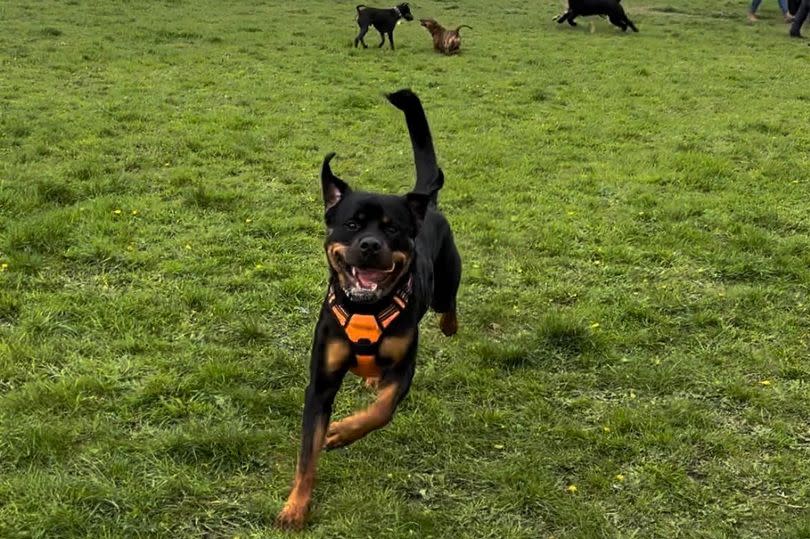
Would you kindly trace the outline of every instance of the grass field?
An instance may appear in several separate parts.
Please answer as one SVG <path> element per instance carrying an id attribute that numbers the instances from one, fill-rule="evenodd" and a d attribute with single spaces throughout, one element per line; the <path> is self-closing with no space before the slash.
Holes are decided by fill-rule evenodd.
<path id="1" fill-rule="evenodd" d="M 447 179 L 440 203 L 453 224 L 465 266 L 460 302 L 461 333 L 450 341 L 439 334 L 433 317 L 425 319 L 414 388 L 392 424 L 349 448 L 323 456 L 307 537 L 810 537 L 810 46 L 789 39 L 774 2 L 765 1 L 759 24 L 746 24 L 744 1 L 623 0 L 640 33 L 623 35 L 600 18 L 573 29 L 551 23 L 562 2 L 413 1 L 414 14 L 475 28 L 463 31 L 463 54 L 449 59 L 433 54 L 428 34 L 414 22 L 397 28 L 397 50 L 353 49 L 355 1 L 7 1 L 0 4 L 0 466 L 0 537 L 276 537 L 272 522 L 292 484 L 311 335 L 326 283 L 318 170 L 324 153 L 337 151 L 334 170 L 358 188 L 405 193 L 413 181 L 410 149 L 402 115 L 382 99 L 382 92 L 412 86 L 425 103 Z M 349 379 L 337 401 L 338 418 L 369 400 L 358 379 Z"/>

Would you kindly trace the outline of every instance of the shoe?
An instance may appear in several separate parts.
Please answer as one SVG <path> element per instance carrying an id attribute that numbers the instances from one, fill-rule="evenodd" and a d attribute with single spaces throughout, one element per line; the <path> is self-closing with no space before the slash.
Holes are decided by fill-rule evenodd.
<path id="1" fill-rule="evenodd" d="M 784 17 L 784 22 L 787 24 L 789 24 L 793 22 L 794 18 L 795 17 L 789 14 L 785 14 Z"/>
<path id="2" fill-rule="evenodd" d="M 759 20 L 754 13 L 750 12 L 749 12 L 747 16 L 749 22 L 756 22 Z"/>

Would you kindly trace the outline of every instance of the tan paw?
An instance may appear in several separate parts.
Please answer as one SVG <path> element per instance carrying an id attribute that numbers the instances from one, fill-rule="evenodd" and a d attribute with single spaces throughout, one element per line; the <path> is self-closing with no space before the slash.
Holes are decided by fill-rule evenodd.
<path id="1" fill-rule="evenodd" d="M 353 430 L 350 425 L 350 424 L 345 421 L 332 422 L 329 426 L 326 437 L 324 447 L 328 450 L 339 448 L 348 445 L 354 441 Z"/>
<path id="2" fill-rule="evenodd" d="M 364 384 L 365 388 L 375 391 L 378 390 L 381 379 L 381 377 L 369 377 L 364 379 Z"/>
<path id="3" fill-rule="evenodd" d="M 308 511 L 306 505 L 294 504 L 288 501 L 284 506 L 282 510 L 277 516 L 275 522 L 276 527 L 286 530 L 295 531 L 300 531 L 304 527 Z"/>

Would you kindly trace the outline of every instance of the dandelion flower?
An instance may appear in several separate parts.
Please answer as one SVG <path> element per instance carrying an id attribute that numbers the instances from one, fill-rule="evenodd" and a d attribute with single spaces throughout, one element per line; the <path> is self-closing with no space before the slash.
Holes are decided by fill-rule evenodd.
<path id="1" fill-rule="evenodd" d="M 759 383 L 764 386 L 769 386 L 771 385 L 771 381 L 769 380 L 763 380 L 759 382 Z"/>
<path id="2" fill-rule="evenodd" d="M 570 493 L 576 493 L 578 490 L 577 486 L 573 484 L 572 484 L 568 486 L 566 490 Z"/>
<path id="3" fill-rule="evenodd" d="M 615 477 L 616 480 L 620 482 L 624 481 L 625 480 L 625 476 L 622 474 L 617 474 Z"/>
<path id="4" fill-rule="evenodd" d="M 112 212 L 116 215 L 120 215 L 122 212 L 122 210 L 120 209 L 116 209 Z"/>

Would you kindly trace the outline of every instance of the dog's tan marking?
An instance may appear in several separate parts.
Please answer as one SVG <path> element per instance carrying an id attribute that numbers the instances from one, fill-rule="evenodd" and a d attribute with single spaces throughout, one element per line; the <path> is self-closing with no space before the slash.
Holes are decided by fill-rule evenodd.
<path id="1" fill-rule="evenodd" d="M 396 398 L 399 387 L 397 383 L 392 383 L 380 387 L 376 400 L 366 408 L 340 421 L 334 422 L 330 425 L 327 433 L 325 446 L 328 450 L 348 445 L 361 438 L 370 432 L 386 425 L 391 419 L 396 406 Z"/>
<path id="2" fill-rule="evenodd" d="M 345 252 L 348 248 L 348 246 L 337 242 L 326 245 L 326 250 L 327 258 L 330 265 L 336 272 L 341 286 L 344 287 L 349 286 L 344 272 L 341 260 L 345 261 Z"/>
<path id="3" fill-rule="evenodd" d="M 344 367 L 349 358 L 350 350 L 349 344 L 343 339 L 331 339 L 326 343 L 325 358 L 325 366 L 327 374 L 331 374 Z"/>
<path id="4" fill-rule="evenodd" d="M 380 356 L 391 361 L 395 364 L 402 360 L 405 356 L 414 338 L 414 331 L 412 330 L 405 334 L 400 336 L 392 336 L 384 338 L 380 344 L 379 353 Z"/>

